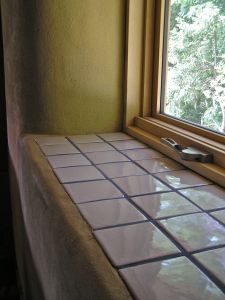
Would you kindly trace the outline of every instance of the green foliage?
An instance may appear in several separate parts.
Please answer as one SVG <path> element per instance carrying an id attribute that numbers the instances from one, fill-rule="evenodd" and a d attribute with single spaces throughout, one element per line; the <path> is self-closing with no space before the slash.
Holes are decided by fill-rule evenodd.
<path id="1" fill-rule="evenodd" d="M 167 88 L 167 93 L 165 101 L 165 112 L 173 116 L 184 119 L 215 130 L 220 131 L 225 133 L 225 33 L 225 0 L 172 0 L 171 5 L 170 28 L 168 46 L 168 65 Z"/>

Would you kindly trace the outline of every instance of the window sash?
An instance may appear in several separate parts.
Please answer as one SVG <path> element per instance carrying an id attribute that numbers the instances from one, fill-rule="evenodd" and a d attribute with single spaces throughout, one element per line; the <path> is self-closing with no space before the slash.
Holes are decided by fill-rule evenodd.
<path id="1" fill-rule="evenodd" d="M 182 161 L 186 165 L 195 171 L 201 170 L 207 168 L 207 171 L 203 170 L 202 174 L 212 180 L 216 181 L 220 184 L 225 186 L 225 137 L 198 127 L 183 122 L 164 115 L 160 114 L 160 99 L 162 64 L 163 36 L 165 0 L 127 0 L 127 33 L 126 62 L 124 122 L 123 127 L 125 131 L 176 160 L 179 161 L 173 151 L 169 151 L 167 146 L 160 143 L 160 137 L 174 137 L 185 146 L 194 146 L 207 151 L 213 153 L 215 164 L 206 164 L 203 168 L 201 163 L 186 162 Z"/>
<path id="2" fill-rule="evenodd" d="M 165 66 L 163 66 L 163 55 L 165 59 L 165 54 L 163 54 L 164 34 L 164 30 L 168 30 L 164 27 L 165 11 L 168 7 L 170 0 L 159 0 L 155 2 L 155 14 L 156 18 L 155 27 L 154 49 L 154 59 L 155 63 L 153 73 L 154 71 L 153 80 L 153 88 L 152 99 L 148 100 L 152 103 L 152 114 L 149 116 L 179 127 L 194 133 L 205 137 L 218 142 L 225 144 L 225 136 L 221 134 L 207 129 L 191 123 L 187 121 L 175 118 L 171 116 L 161 113 L 161 103 L 164 93 L 162 90 L 162 81 L 165 80 Z"/>

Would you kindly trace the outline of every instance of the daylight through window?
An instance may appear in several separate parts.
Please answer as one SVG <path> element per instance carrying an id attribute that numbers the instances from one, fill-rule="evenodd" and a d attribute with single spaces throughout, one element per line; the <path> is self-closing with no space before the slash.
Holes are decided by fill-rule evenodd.
<path id="1" fill-rule="evenodd" d="M 164 36 L 163 65 L 163 71 L 161 100 L 161 113 L 216 131 L 225 135 L 225 0 L 170 0 L 166 1 Z"/>

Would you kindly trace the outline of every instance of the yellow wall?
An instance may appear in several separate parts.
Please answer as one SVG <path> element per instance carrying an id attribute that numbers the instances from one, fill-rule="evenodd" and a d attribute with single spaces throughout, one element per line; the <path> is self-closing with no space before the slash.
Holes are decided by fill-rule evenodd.
<path id="1" fill-rule="evenodd" d="M 27 1 L 9 0 L 2 0 L 2 8 L 4 43 L 5 52 L 6 90 L 10 126 L 20 124 L 20 132 L 51 133 L 84 133 L 119 130 L 122 125 L 124 49 L 125 11 L 125 0 L 31 0 Z"/>
<path id="2" fill-rule="evenodd" d="M 17 169 L 18 161 L 18 144 L 21 133 L 78 134 L 103 132 L 120 130 L 122 125 L 124 65 L 125 29 L 125 0 L 1 0 L 5 70 L 8 133 L 10 158 L 13 163 L 13 168 Z"/>
<path id="3" fill-rule="evenodd" d="M 30 242 L 27 231 L 23 224 L 28 224 L 25 215 L 35 208 L 34 203 L 38 204 L 48 199 L 39 190 L 36 195 L 29 182 L 30 179 L 37 191 L 39 173 L 26 167 L 27 157 L 21 144 L 21 134 L 26 133 L 73 134 L 114 131 L 121 129 L 122 120 L 124 73 L 125 19 L 125 0 L 0 0 L 1 7 L 3 30 L 5 77 L 6 83 L 7 122 L 10 160 L 11 198 L 17 258 L 21 282 L 23 287 L 27 287 L 24 291 L 24 299 L 44 299 L 37 291 L 42 291 L 34 265 L 26 263 L 34 260 L 30 252 Z M 31 175 L 28 181 L 23 178 L 27 171 Z M 25 203 L 25 196 L 28 191 L 28 202 Z M 32 295 L 36 298 L 29 297 L 29 287 Z"/>

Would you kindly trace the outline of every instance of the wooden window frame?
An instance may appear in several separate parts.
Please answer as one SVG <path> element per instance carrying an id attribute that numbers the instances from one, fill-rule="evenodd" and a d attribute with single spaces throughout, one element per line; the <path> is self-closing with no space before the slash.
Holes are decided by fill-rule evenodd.
<path id="1" fill-rule="evenodd" d="M 156 149 L 178 161 L 202 175 L 225 187 L 225 137 L 220 135 L 170 117 L 169 116 L 160 114 L 160 100 L 162 65 L 162 61 L 164 18 L 165 0 L 127 0 L 127 15 L 126 54 L 125 103 L 124 126 L 124 131 L 141 140 Z M 198 162 L 192 162 L 181 160 L 178 154 L 167 146 L 160 142 L 161 137 L 171 137 L 184 146 L 193 146 L 214 154 L 214 163 L 203 164 Z"/>

